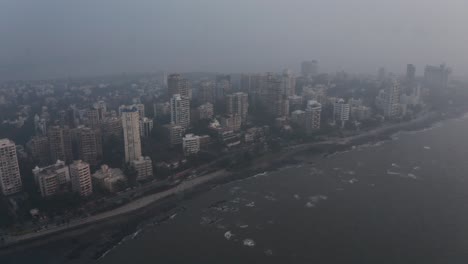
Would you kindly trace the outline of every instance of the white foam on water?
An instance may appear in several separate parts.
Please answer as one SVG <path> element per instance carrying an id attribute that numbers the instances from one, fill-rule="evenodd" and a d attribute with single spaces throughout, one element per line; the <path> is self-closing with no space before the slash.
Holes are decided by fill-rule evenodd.
<path id="1" fill-rule="evenodd" d="M 274 197 L 269 195 L 264 196 L 265 199 L 270 201 L 274 201 L 278 200 Z"/>
<path id="2" fill-rule="evenodd" d="M 411 173 L 409 173 L 408 172 L 407 177 L 413 179 L 417 179 L 417 176 Z"/>
<path id="3" fill-rule="evenodd" d="M 414 168 L 413 166 L 413 170 L 420 170 L 420 167 L 419 166 L 415 166 Z"/>
<path id="4" fill-rule="evenodd" d="M 252 239 L 251 239 L 247 238 L 249 239 L 245 239 L 244 238 L 243 243 L 244 246 L 253 247 L 255 246 L 255 241 Z"/>
<path id="5" fill-rule="evenodd" d="M 353 178 L 349 180 L 348 179 L 348 183 L 353 184 L 359 181 L 357 180 L 359 179 Z"/>
<path id="6" fill-rule="evenodd" d="M 390 175 L 400 175 L 400 173 L 399 172 L 395 172 L 387 170 L 387 174 Z"/>
<path id="7" fill-rule="evenodd" d="M 228 240 L 229 240 L 233 237 L 231 236 L 234 236 L 231 231 L 228 231 L 224 233 L 224 237 Z"/>
<path id="8" fill-rule="evenodd" d="M 300 194 L 295 194 L 294 197 L 296 200 L 300 200 L 301 199 L 299 195 Z"/>
<path id="9" fill-rule="evenodd" d="M 308 208 L 314 208 L 315 206 L 315 204 L 311 202 L 307 202 L 305 206 Z"/>
<path id="10" fill-rule="evenodd" d="M 255 207 L 255 202 L 251 202 L 249 203 L 248 203 L 244 206 L 249 207 Z"/>
<path id="11" fill-rule="evenodd" d="M 268 175 L 268 172 L 264 171 L 266 172 L 259 173 L 253 176 L 255 178 Z"/>
<path id="12" fill-rule="evenodd" d="M 429 150 L 432 148 L 429 146 L 424 146 L 424 149 Z"/>
<path id="13" fill-rule="evenodd" d="M 392 167 L 399 168 L 401 167 L 397 164 L 395 163 L 394 163 L 392 163 Z"/>
<path id="14" fill-rule="evenodd" d="M 222 225 L 223 224 L 218 224 L 216 227 L 219 229 L 226 229 L 226 226 Z"/>
<path id="15" fill-rule="evenodd" d="M 137 230 L 134 234 L 133 232 L 131 239 L 135 239 L 140 233 L 142 230 L 143 229 L 141 229 Z"/>

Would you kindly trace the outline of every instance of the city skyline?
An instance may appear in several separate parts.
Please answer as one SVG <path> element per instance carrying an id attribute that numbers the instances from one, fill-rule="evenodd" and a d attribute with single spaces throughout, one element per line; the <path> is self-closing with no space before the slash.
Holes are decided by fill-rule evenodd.
<path id="1" fill-rule="evenodd" d="M 468 72 L 465 62 L 464 44 L 466 40 L 465 18 L 462 11 L 468 9 L 468 3 L 455 1 L 396 1 L 380 3 L 368 0 L 359 0 L 352 3 L 336 1 L 269 1 L 267 6 L 265 1 L 215 1 L 208 0 L 189 2 L 182 1 L 158 2 L 134 1 L 103 1 L 90 8 L 84 3 L 61 3 L 50 0 L 39 1 L 3 1 L 0 5 L 0 33 L 4 42 L 0 51 L 0 80 L 10 79 L 45 79 L 59 77 L 89 76 L 127 72 L 215 72 L 228 73 L 279 71 L 288 67 L 298 74 L 300 62 L 304 60 L 318 60 L 322 72 L 374 73 L 382 65 L 390 72 L 403 73 L 405 60 L 419 66 L 418 76 L 424 66 L 448 63 L 456 69 L 455 75 L 466 76 Z"/>

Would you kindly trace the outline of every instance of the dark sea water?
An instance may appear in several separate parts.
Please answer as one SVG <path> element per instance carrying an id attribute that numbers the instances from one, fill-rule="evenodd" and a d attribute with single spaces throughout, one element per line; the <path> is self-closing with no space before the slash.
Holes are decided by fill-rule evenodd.
<path id="1" fill-rule="evenodd" d="M 187 209 L 174 215 L 171 220 L 159 225 L 143 224 L 140 230 L 99 260 L 102 264 L 129 263 L 345 263 L 468 263 L 468 119 L 464 118 L 444 122 L 424 131 L 398 133 L 393 140 L 356 147 L 348 152 L 338 153 L 327 158 L 312 157 L 302 165 L 285 168 L 221 186 L 180 204 Z M 55 254 L 52 248 L 50 252 L 31 252 L 28 258 L 36 262 L 25 262 L 26 258 L 7 259 L 6 263 L 47 263 L 47 254 Z M 94 263 L 88 259 L 82 259 L 79 263 Z"/>

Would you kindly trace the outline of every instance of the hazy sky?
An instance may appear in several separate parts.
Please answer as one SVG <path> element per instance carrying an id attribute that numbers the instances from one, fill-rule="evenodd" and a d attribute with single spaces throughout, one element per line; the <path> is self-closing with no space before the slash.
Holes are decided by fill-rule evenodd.
<path id="1" fill-rule="evenodd" d="M 321 70 L 329 72 L 343 70 L 355 73 L 364 72 L 375 73 L 381 65 L 397 73 L 403 72 L 407 63 L 414 63 L 420 75 L 425 64 L 438 64 L 444 62 L 453 67 L 456 74 L 463 75 L 468 74 L 468 16 L 468 1 L 461 0 L 278 0 L 50 0 L 0 0 L 0 78 L 28 78 L 87 75 L 110 73 L 165 70 L 170 72 L 174 71 L 263 72 L 292 68 L 297 73 L 301 59 L 319 59 Z"/>

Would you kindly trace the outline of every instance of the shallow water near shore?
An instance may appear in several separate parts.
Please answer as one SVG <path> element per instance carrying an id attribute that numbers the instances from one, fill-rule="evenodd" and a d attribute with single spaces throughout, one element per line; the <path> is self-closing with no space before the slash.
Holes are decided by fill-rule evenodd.
<path id="1" fill-rule="evenodd" d="M 352 150 L 325 157 L 312 157 L 301 165 L 295 165 L 223 185 L 180 204 L 186 210 L 180 210 L 161 223 L 155 224 L 148 221 L 138 227 L 139 232 L 131 235 L 100 259 L 99 263 L 277 263 L 289 262 L 295 263 L 464 263 L 468 260 L 468 164 L 465 160 L 468 155 L 468 119 L 462 118 L 443 122 L 431 128 L 416 132 L 401 132 L 391 140 L 379 143 L 356 146 Z M 27 253 L 0 257 L 0 263 L 93 263 L 90 258 L 64 259 L 59 256 L 65 253 L 43 246 L 41 250 L 31 250 Z"/>

